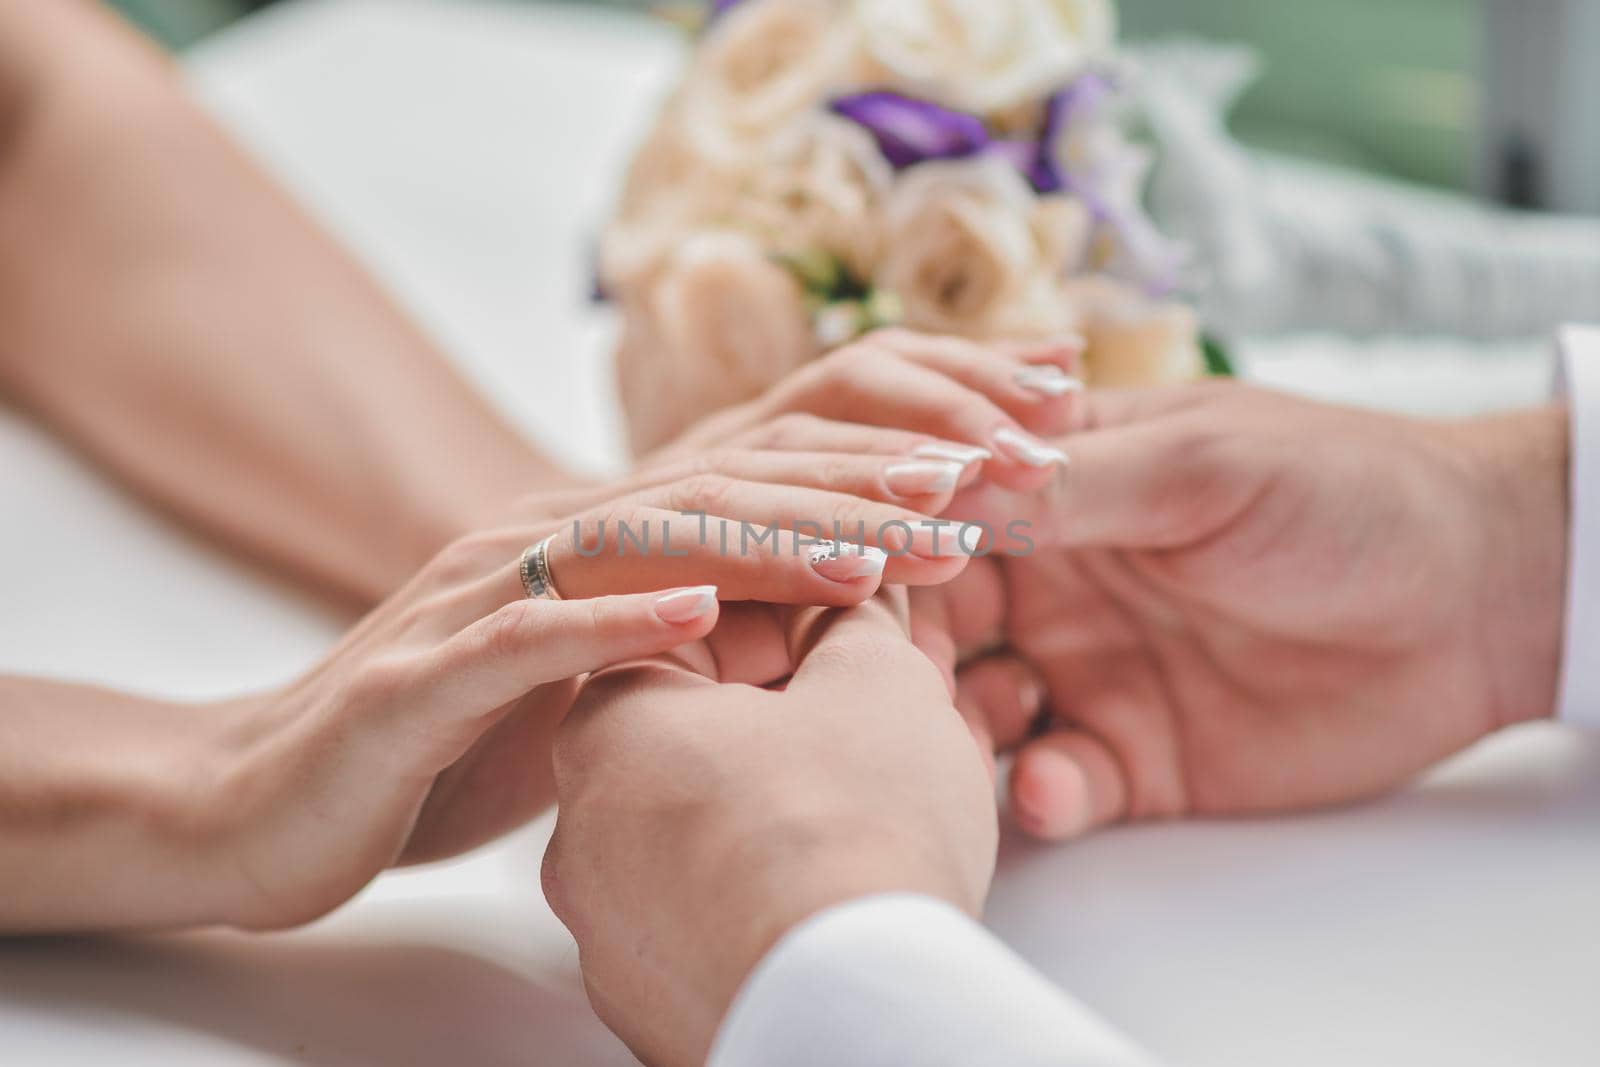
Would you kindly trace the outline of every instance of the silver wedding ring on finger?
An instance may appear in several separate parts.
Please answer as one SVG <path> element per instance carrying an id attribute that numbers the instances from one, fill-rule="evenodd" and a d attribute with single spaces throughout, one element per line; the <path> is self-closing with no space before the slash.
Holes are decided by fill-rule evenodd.
<path id="1" fill-rule="evenodd" d="M 527 549 L 520 558 L 519 574 L 528 599 L 558 601 L 562 598 L 555 585 L 549 565 L 549 547 L 555 539 L 553 535 Z"/>

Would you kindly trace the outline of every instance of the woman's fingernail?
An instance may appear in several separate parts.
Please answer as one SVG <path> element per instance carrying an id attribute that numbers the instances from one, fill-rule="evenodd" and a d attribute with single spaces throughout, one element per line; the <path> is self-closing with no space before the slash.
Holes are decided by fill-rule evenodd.
<path id="1" fill-rule="evenodd" d="M 1061 450 L 1011 428 L 1004 428 L 996 432 L 994 440 L 1001 451 L 1019 463 L 1036 468 L 1066 465 L 1068 456 Z"/>
<path id="2" fill-rule="evenodd" d="M 660 619 L 668 624 L 680 625 L 695 621 L 708 616 L 718 608 L 718 588 L 714 586 L 704 586 L 672 592 L 659 597 L 655 603 L 655 611 Z"/>
<path id="3" fill-rule="evenodd" d="M 1085 385 L 1080 379 L 1070 376 L 1059 368 L 1052 365 L 1023 367 L 1015 373 L 1015 381 L 1020 387 L 1046 397 L 1057 398 L 1082 391 Z"/>
<path id="4" fill-rule="evenodd" d="M 887 554 L 880 549 L 836 542 L 825 542 L 812 547 L 809 558 L 810 566 L 821 576 L 831 581 L 844 583 L 882 575 L 887 564 Z"/>
<path id="5" fill-rule="evenodd" d="M 954 462 L 964 467 L 974 463 L 993 459 L 993 453 L 986 449 L 980 447 L 938 443 L 934 443 L 919 447 L 913 453 L 914 458 Z"/>
<path id="6" fill-rule="evenodd" d="M 971 557 L 976 557 L 981 549 L 984 537 L 984 528 L 976 524 L 963 525 L 959 531 L 957 539 L 964 555 Z"/>
<path id="7" fill-rule="evenodd" d="M 953 491 L 959 482 L 966 465 L 950 461 L 898 463 L 885 469 L 885 480 L 890 492 L 902 497 L 911 497 L 945 493 Z"/>
<path id="8" fill-rule="evenodd" d="M 953 521 L 941 521 L 923 524 L 925 528 L 915 531 L 905 546 L 905 552 L 922 560 L 937 561 L 973 558 L 983 535 L 981 527 L 976 524 L 964 524 Z"/>

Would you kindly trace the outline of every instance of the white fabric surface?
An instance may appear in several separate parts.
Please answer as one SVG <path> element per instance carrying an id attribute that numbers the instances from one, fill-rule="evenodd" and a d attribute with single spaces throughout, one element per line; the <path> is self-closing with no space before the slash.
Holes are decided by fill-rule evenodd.
<path id="1" fill-rule="evenodd" d="M 1570 483 L 1571 517 L 1567 618 L 1559 710 L 1562 719 L 1591 728 L 1600 728 L 1600 327 L 1573 327 L 1563 330 L 1557 342 L 1560 369 L 1572 416 L 1572 443 Z"/>
<path id="2" fill-rule="evenodd" d="M 1590 1063 L 1600 1040 L 1593 976 L 1600 947 L 1600 746 L 1555 725 L 1499 737 L 1407 793 L 1373 805 L 1293 820 L 1138 827 L 1057 851 L 1008 840 L 986 923 L 1033 966 L 1164 1062 L 1233 1067 L 1344 1067 L 1357 1063 L 1491 1067 Z M 612 324 L 583 302 L 589 238 L 678 55 L 672 31 L 626 18 L 565 8 L 438 0 L 299 0 L 246 23 L 192 57 L 194 84 L 228 125 L 367 261 L 511 415 L 573 459 L 601 469 L 620 460 L 606 354 Z M 298 935 L 0 944 L 0 1062 L 21 1067 L 116 1063 L 121 1067 L 624 1065 L 634 1062 L 585 1008 L 570 941 L 538 897 L 538 864 L 549 823 L 457 864 L 388 876 L 334 917 Z M 314 659 L 343 625 L 152 516 L 22 420 L 0 413 L 0 670 L 85 678 L 157 693 L 203 697 L 284 679 Z M 1471 349 L 1449 343 L 1359 345 L 1321 337 L 1247 346 L 1246 363 L 1264 380 L 1325 396 L 1437 413 L 1480 410 L 1539 399 L 1548 362 L 1538 348 Z"/>
<path id="3" fill-rule="evenodd" d="M 709 1067 L 947 1067 L 1150 1067 L 1145 1057 L 981 928 L 949 905 L 924 897 L 886 894 L 831 908 L 792 931 L 757 968 L 735 1001 L 710 1057 Z"/>

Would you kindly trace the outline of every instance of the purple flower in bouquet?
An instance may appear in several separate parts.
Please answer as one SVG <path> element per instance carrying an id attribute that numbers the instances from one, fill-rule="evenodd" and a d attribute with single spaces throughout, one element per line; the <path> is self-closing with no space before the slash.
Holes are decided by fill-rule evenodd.
<path id="1" fill-rule="evenodd" d="M 745 2 L 745 0 L 710 0 L 709 9 L 706 20 L 708 23 L 714 21 Z"/>
<path id="2" fill-rule="evenodd" d="M 1107 266 L 1144 284 L 1153 295 L 1166 295 L 1178 288 L 1186 256 L 1185 248 L 1163 236 L 1142 205 L 1142 196 L 1151 161 L 1149 151 L 1127 140 L 1104 110 L 1119 89 L 1105 74 L 1087 73 L 1049 98 L 1042 132 L 1036 145 L 1012 147 L 1013 157 L 1040 193 L 1064 193 L 1080 199 L 1114 244 Z"/>
<path id="3" fill-rule="evenodd" d="M 859 125 L 872 135 L 887 161 L 898 171 L 928 161 L 967 158 L 984 152 L 990 145 L 990 137 L 981 119 L 973 115 L 889 91 L 872 91 L 837 98 L 829 106 L 833 112 Z"/>
<path id="4" fill-rule="evenodd" d="M 1047 102 L 1043 128 L 1026 171 L 1040 193 L 1070 192 L 1090 200 L 1092 191 L 1072 188 L 1074 175 L 1069 175 L 1059 154 L 1063 139 L 1101 120 L 1105 106 L 1118 90 L 1108 77 L 1097 72 L 1081 76 L 1068 86 L 1052 95 Z"/>

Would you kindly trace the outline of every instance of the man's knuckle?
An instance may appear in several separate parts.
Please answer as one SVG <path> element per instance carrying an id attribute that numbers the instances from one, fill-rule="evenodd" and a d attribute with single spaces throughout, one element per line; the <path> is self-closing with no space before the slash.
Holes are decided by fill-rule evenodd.
<path id="1" fill-rule="evenodd" d="M 564 864 L 565 836 L 559 824 L 550 841 L 541 864 L 541 887 L 548 905 L 557 918 L 566 925 L 572 913 L 573 899 L 561 875 Z"/>

